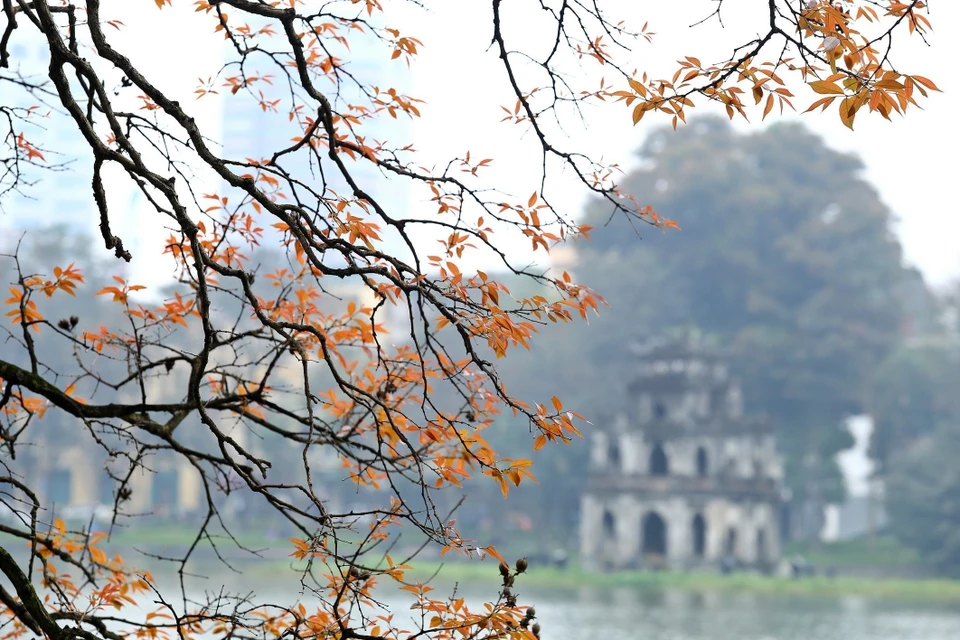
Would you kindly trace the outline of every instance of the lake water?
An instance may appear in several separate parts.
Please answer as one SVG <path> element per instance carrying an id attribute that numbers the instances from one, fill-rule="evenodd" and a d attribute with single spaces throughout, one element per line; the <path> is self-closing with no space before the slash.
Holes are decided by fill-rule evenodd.
<path id="1" fill-rule="evenodd" d="M 848 596 L 834 598 L 722 592 L 694 592 L 686 590 L 612 589 L 587 587 L 573 590 L 521 589 L 521 604 L 535 604 L 543 640 L 938 640 L 960 640 L 960 608 L 956 604 L 909 602 Z M 481 590 L 470 588 L 459 591 L 472 605 L 491 595 L 495 586 Z M 401 602 L 388 597 L 383 602 L 402 618 L 411 601 Z M 268 601 L 290 601 L 298 598 L 281 598 L 272 588 Z M 448 592 L 439 588 L 437 594 Z"/>
<path id="2" fill-rule="evenodd" d="M 577 591 L 533 592 L 528 599 L 536 602 L 545 640 L 596 640 L 610 638 L 659 640 L 960 640 L 960 609 L 954 606 L 895 602 L 849 597 L 832 599 L 710 592 L 582 589 Z"/>

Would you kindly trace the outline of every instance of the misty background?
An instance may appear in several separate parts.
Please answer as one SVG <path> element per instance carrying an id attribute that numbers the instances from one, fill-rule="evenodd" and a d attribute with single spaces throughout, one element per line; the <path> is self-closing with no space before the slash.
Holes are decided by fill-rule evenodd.
<path id="1" fill-rule="evenodd" d="M 864 177 L 862 160 L 834 150 L 802 124 L 782 123 L 754 133 L 742 133 L 723 120 L 704 116 L 677 130 L 656 129 L 637 151 L 640 168 L 625 176 L 624 189 L 680 223 L 680 232 L 631 227 L 598 205 L 587 206 L 583 220 L 594 227 L 591 239 L 554 256 L 554 263 L 604 296 L 610 306 L 586 322 L 544 326 L 528 352 L 518 348 L 497 363 L 511 393 L 527 401 L 546 402 L 555 394 L 599 427 L 630 404 L 625 385 L 637 363 L 629 347 L 652 338 L 695 334 L 720 351 L 743 386 L 746 413 L 766 414 L 773 422 L 785 473 L 780 526 L 786 553 L 803 553 L 844 572 L 891 575 L 960 575 L 960 478 L 954 461 L 960 456 L 960 404 L 955 389 L 960 376 L 960 286 L 931 289 L 918 269 L 905 265 L 902 247 L 892 228 L 895 216 Z M 496 485 L 485 478 L 466 483 L 468 499 L 455 516 L 466 533 L 513 553 L 528 553 L 542 546 L 576 555 L 581 492 L 586 482 L 588 446 L 583 440 L 534 452 L 528 426 L 504 417 L 484 434 L 493 446 L 516 457 L 532 457 L 539 485 L 522 485 L 504 502 Z M 97 250 L 96 241 L 69 225 L 46 227 L 38 223 L 24 233 L 10 232 L 5 241 L 22 237 L 21 261 L 26 273 L 71 260 L 86 266 L 88 294 L 108 285 L 118 266 Z M 85 323 L 116 326 L 122 319 L 119 305 L 82 294 L 61 300 L 60 315 L 80 315 Z M 368 499 L 340 480 L 335 459 L 327 465 L 331 498 L 348 507 Z M 286 267 L 286 256 L 267 245 L 252 256 L 259 273 Z M 501 274 L 516 299 L 550 292 Z M 334 307 L 348 304 L 355 292 L 346 290 L 326 301 Z M 260 512 L 252 503 L 236 511 L 253 525 Z M 261 450 L 277 461 L 298 452 L 272 451 L 266 441 Z M 70 502 L 68 485 L 52 491 L 62 505 Z M 64 422 L 58 444 L 71 443 L 71 425 Z M 49 481 L 69 485 L 69 476 Z"/>

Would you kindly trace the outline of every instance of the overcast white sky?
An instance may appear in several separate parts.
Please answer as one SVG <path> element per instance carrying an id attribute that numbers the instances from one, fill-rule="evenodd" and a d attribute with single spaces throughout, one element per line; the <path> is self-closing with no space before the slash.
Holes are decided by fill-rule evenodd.
<path id="1" fill-rule="evenodd" d="M 834 109 L 825 114 L 791 115 L 821 133 L 832 147 L 857 153 L 866 161 L 868 177 L 901 221 L 896 229 L 902 240 L 908 261 L 919 266 L 932 283 L 940 284 L 960 274 L 960 209 L 954 194 L 960 170 L 958 108 L 960 104 L 960 73 L 956 72 L 960 54 L 960 3 L 953 0 L 932 0 L 932 17 L 936 31 L 929 49 L 917 39 L 904 38 L 894 59 L 901 71 L 932 77 L 944 92 L 922 103 L 925 111 L 915 111 L 890 123 L 878 117 L 861 117 L 852 132 L 841 124 Z M 424 137 L 418 136 L 418 144 L 433 131 L 456 131 L 465 116 L 470 122 L 469 133 L 494 145 L 493 140 L 507 140 L 496 109 L 482 113 L 478 105 L 488 90 L 482 85 L 501 81 L 491 55 L 486 58 L 487 65 L 464 70 L 461 64 L 467 54 L 482 50 L 490 36 L 487 2 L 446 2 L 424 25 L 428 46 L 420 63 L 422 86 L 416 87 L 421 94 L 434 87 L 429 107 L 423 109 Z M 653 70 L 658 77 L 672 72 L 671 63 L 684 55 L 698 56 L 702 61 L 722 59 L 732 43 L 745 43 L 762 28 L 764 0 L 725 0 L 723 16 L 726 29 L 720 29 L 715 21 L 692 29 L 688 25 L 709 14 L 715 4 L 709 0 L 687 0 L 666 2 L 616 2 L 607 4 L 641 26 L 646 19 L 657 34 L 653 45 L 642 45 L 636 49 L 637 66 Z M 635 128 L 623 106 L 614 106 L 589 119 L 586 135 L 578 138 L 577 144 L 586 144 L 627 166 L 634 162 L 632 154 L 648 130 L 666 120 L 645 119 Z M 800 96 L 794 103 L 803 110 L 811 101 L 812 91 L 796 92 Z M 443 78 L 444 93 L 436 95 L 436 78 Z M 737 127 L 759 126 L 737 121 Z"/>
<path id="2" fill-rule="evenodd" d="M 939 285 L 960 276 L 960 214 L 954 194 L 960 168 L 957 152 L 960 135 L 957 113 L 960 84 L 960 1 L 930 0 L 935 31 L 928 49 L 919 39 L 903 36 L 893 59 L 901 71 L 929 76 L 945 91 L 922 103 L 925 111 L 916 110 L 890 124 L 878 117 L 859 117 L 853 133 L 841 125 L 834 109 L 824 115 L 794 115 L 822 134 L 834 148 L 856 152 L 866 161 L 869 177 L 900 221 L 897 227 L 908 261 L 921 269 L 931 283 Z M 423 156 L 439 159 L 471 149 L 476 156 L 496 158 L 497 173 L 519 194 L 531 194 L 539 178 L 529 164 L 536 156 L 529 140 L 518 146 L 516 126 L 500 123 L 506 81 L 493 51 L 486 51 L 491 35 L 490 2 L 475 0 L 445 0 L 427 3 L 429 11 L 416 10 L 409 32 L 424 42 L 423 52 L 414 66 L 410 93 L 426 100 L 419 123 L 414 123 L 413 140 Z M 188 0 L 174 0 L 175 9 L 159 11 L 148 0 L 114 0 L 105 3 L 104 14 L 120 16 L 126 24 L 121 48 L 144 67 L 162 76 L 164 88 L 181 93 L 200 122 L 216 126 L 219 105 L 213 100 L 197 103 L 189 97 L 199 76 L 207 76 L 217 68 L 219 38 L 210 34 L 210 22 L 196 17 Z M 765 0 L 725 0 L 723 30 L 715 21 L 691 29 L 689 25 L 713 11 L 713 0 L 631 1 L 606 2 L 611 14 L 618 12 L 638 27 L 646 20 L 657 34 L 653 45 L 639 44 L 629 64 L 662 76 L 673 72 L 672 62 L 683 55 L 695 55 L 706 62 L 724 59 L 732 45 L 745 43 L 763 27 Z M 580 147 L 629 168 L 636 162 L 633 153 L 651 127 L 667 120 L 651 118 L 633 127 L 628 109 L 619 104 L 588 112 L 586 127 L 569 129 L 571 147 Z M 585 194 L 567 182 L 558 185 L 574 212 L 580 208 Z M 533 30 L 512 32 L 516 47 L 539 40 L 534 21 L 526 23 Z M 795 92 L 802 111 L 811 100 L 812 92 Z M 529 0 L 512 0 L 504 5 L 535 5 Z M 136 223 L 141 230 L 150 228 L 141 220 Z M 762 126 L 738 122 L 738 127 Z"/>

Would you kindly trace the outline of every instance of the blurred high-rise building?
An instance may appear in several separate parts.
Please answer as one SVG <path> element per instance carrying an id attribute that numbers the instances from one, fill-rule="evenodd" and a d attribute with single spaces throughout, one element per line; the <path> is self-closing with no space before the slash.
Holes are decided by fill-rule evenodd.
<path id="1" fill-rule="evenodd" d="M 27 237 L 54 229 L 67 236 L 91 238 L 102 249 L 99 214 L 92 193 L 92 168 L 93 154 L 75 122 L 55 95 L 39 91 L 32 93 L 13 82 L 5 82 L 0 85 L 4 104 L 19 109 L 31 109 L 30 115 L 13 119 L 13 135 L 21 136 L 44 155 L 33 164 L 20 162 L 20 175 L 7 177 L 1 187 L 6 191 L 0 201 L 0 250 L 10 250 L 26 232 Z M 10 44 L 10 67 L 7 77 L 18 78 L 34 85 L 47 85 L 45 91 L 49 91 L 48 69 L 50 59 L 49 44 L 32 29 L 23 28 L 14 31 Z M 142 244 L 142 229 L 135 215 L 136 193 L 130 184 L 125 184 L 107 171 L 103 178 L 109 194 L 111 232 L 123 239 L 124 246 L 136 256 Z M 118 260 L 114 266 L 115 273 L 126 274 L 130 272 L 132 266 Z M 49 244 L 52 238 L 44 237 L 44 243 Z"/>
<path id="2" fill-rule="evenodd" d="M 275 111 L 263 108 L 258 95 L 261 85 L 255 84 L 250 92 L 242 90 L 232 95 L 222 88 L 222 156 L 235 161 L 268 159 L 279 150 L 292 146 L 296 138 L 303 135 L 304 129 L 298 121 L 289 119 L 290 96 L 275 67 L 256 66 L 248 68 L 249 73 L 273 73 L 272 83 L 261 87 L 267 102 L 279 99 Z M 316 82 L 337 110 L 344 110 L 347 105 L 370 104 L 356 83 L 361 83 L 368 92 L 373 85 L 382 90 L 393 88 L 404 94 L 410 74 L 402 60 L 390 60 L 391 51 L 379 43 L 372 47 L 366 41 L 351 42 L 351 52 L 342 63 L 346 70 L 338 95 L 332 83 Z M 353 159 L 340 154 L 355 183 L 385 208 L 393 217 L 402 218 L 409 214 L 409 191 L 407 179 L 388 176 L 372 163 L 362 158 Z M 331 190 L 341 197 L 352 198 L 352 193 L 347 183 L 327 156 L 326 148 L 319 150 L 322 166 L 303 148 L 281 161 L 281 166 L 295 178 L 326 198 L 332 197 Z M 412 127 L 408 116 L 399 112 L 394 119 L 385 113 L 361 124 L 360 131 L 369 147 L 377 142 L 386 142 L 392 149 L 411 144 Z M 350 301 L 373 306 L 372 293 L 362 282 L 346 281 L 329 292 L 343 299 L 345 305 Z M 275 221 L 263 219 L 263 247 L 276 248 L 280 233 L 270 226 Z M 399 239 L 383 233 L 386 250 L 403 256 L 406 250 Z M 401 320 L 392 310 L 384 309 L 378 313 L 378 321 L 393 324 Z M 318 206 L 316 198 L 301 195 L 300 200 L 307 209 Z M 293 196 L 281 180 L 281 189 L 288 200 Z M 328 263 L 339 258 L 330 252 L 325 258 Z M 375 220 L 382 229 L 386 226 L 382 220 Z M 316 111 L 302 115 L 314 118 Z"/>
<path id="3" fill-rule="evenodd" d="M 269 158 L 279 150 L 292 146 L 295 138 L 303 135 L 304 129 L 298 121 L 289 119 L 290 96 L 276 69 L 257 66 L 256 73 L 273 73 L 272 84 L 254 84 L 250 91 L 242 90 L 233 95 L 226 95 L 222 101 L 223 117 L 222 150 L 224 157 L 241 161 L 245 159 L 263 160 Z M 319 90 L 323 91 L 337 110 L 345 111 L 348 105 L 369 105 L 369 98 L 363 96 L 357 83 L 364 85 L 364 92 L 375 86 L 382 90 L 394 88 L 402 94 L 409 74 L 402 61 L 390 59 L 390 50 L 381 44 L 374 46 L 361 41 L 352 44 L 349 58 L 341 61 L 345 71 L 338 89 L 331 83 L 316 82 Z M 371 162 L 361 159 L 353 160 L 341 153 L 350 174 L 358 185 L 399 217 L 405 215 L 406 211 L 397 212 L 398 207 L 406 208 L 407 195 L 406 180 L 390 179 Z M 301 150 L 281 161 L 281 165 L 320 194 L 323 184 L 344 196 L 352 196 L 346 182 L 327 158 L 325 149 L 319 150 L 324 164 L 320 168 L 305 150 Z M 401 147 L 410 143 L 411 128 L 406 114 L 398 114 L 397 118 L 381 114 L 361 124 L 359 129 L 368 146 L 374 146 L 376 141 L 388 141 L 391 148 Z M 278 99 L 274 109 L 263 107 L 258 96 L 261 86 L 267 103 Z M 303 117 L 316 118 L 316 111 L 301 113 Z M 311 204 L 308 197 L 303 204 Z"/>
<path id="4" fill-rule="evenodd" d="M 29 117 L 13 120 L 14 131 L 43 153 L 44 161 L 38 166 L 21 165 L 20 184 L 0 202 L 0 229 L 5 240 L 14 232 L 42 228 L 57 223 L 79 231 L 86 230 L 93 204 L 90 188 L 89 166 L 92 154 L 79 131 L 58 102 L 43 103 L 39 98 L 10 82 L 4 82 L 1 86 L 4 104 L 26 109 L 37 107 Z M 45 40 L 27 29 L 17 29 L 11 39 L 9 76 L 18 76 L 31 83 L 45 82 L 50 52 Z"/>

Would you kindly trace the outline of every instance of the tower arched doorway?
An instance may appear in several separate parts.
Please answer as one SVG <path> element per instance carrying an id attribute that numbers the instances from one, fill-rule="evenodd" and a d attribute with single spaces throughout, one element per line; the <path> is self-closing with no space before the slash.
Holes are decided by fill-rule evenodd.
<path id="1" fill-rule="evenodd" d="M 642 554 L 645 556 L 658 556 L 665 559 L 667 552 L 667 526 L 663 518 L 655 512 L 650 512 L 644 517 L 642 525 L 643 530 L 642 545 Z"/>
<path id="2" fill-rule="evenodd" d="M 609 540 L 614 539 L 616 530 L 615 525 L 615 519 L 611 511 L 604 509 L 602 521 L 602 531 L 605 539 Z"/>
<path id="3" fill-rule="evenodd" d="M 693 519 L 692 523 L 693 543 L 693 553 L 695 558 L 704 558 L 706 549 L 706 523 L 702 514 L 697 514 Z"/>
<path id="4" fill-rule="evenodd" d="M 662 444 L 657 443 L 651 452 L 649 465 L 650 475 L 657 476 L 665 476 L 669 474 L 669 462 Z"/>
<path id="5" fill-rule="evenodd" d="M 696 458 L 696 468 L 698 477 L 704 478 L 708 476 L 709 471 L 708 456 L 705 448 L 701 446 L 697 449 Z"/>
<path id="6" fill-rule="evenodd" d="M 612 438 L 608 445 L 608 465 L 610 470 L 619 471 L 622 466 L 620 448 L 619 444 L 616 438 Z"/>
<path id="7" fill-rule="evenodd" d="M 766 530 L 761 528 L 757 531 L 756 538 L 756 555 L 758 563 L 763 564 L 767 562 L 768 551 L 767 547 Z"/>
<path id="8" fill-rule="evenodd" d="M 602 513 L 601 524 L 601 528 L 598 551 L 601 569 L 605 571 L 610 571 L 615 569 L 619 563 L 618 558 L 619 558 L 616 527 L 616 519 L 612 510 L 608 508 L 604 508 Z"/>
<path id="9" fill-rule="evenodd" d="M 661 402 L 657 402 L 654 406 L 653 412 L 655 420 L 661 420 L 665 419 L 667 415 L 667 411 L 665 405 Z"/>
<path id="10" fill-rule="evenodd" d="M 736 557 L 737 545 L 737 532 L 735 528 L 732 527 L 728 528 L 724 548 L 725 554 L 732 557 Z"/>

